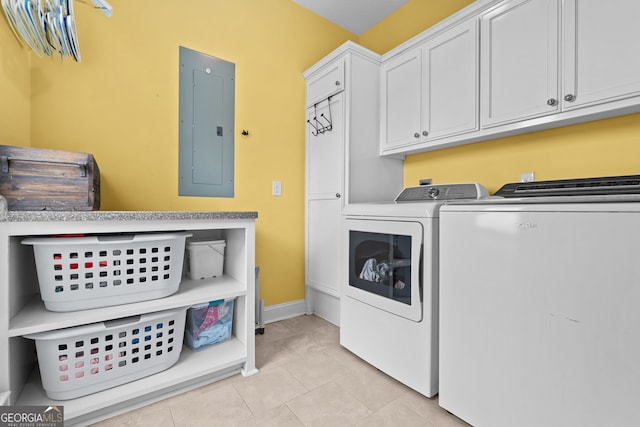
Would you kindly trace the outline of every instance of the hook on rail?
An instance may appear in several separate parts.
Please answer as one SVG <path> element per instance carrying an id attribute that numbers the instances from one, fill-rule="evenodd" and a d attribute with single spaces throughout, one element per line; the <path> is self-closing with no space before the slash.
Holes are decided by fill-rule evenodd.
<path id="1" fill-rule="evenodd" d="M 323 134 L 328 131 L 331 131 L 333 126 L 332 120 L 331 105 L 331 95 L 326 99 L 328 110 L 328 119 L 323 112 L 320 114 L 320 118 L 324 120 L 325 124 L 318 119 L 318 107 L 324 100 L 314 104 L 314 115 L 312 120 L 308 118 L 307 122 L 314 130 L 311 131 L 313 136 L 318 136 L 319 134 Z"/>

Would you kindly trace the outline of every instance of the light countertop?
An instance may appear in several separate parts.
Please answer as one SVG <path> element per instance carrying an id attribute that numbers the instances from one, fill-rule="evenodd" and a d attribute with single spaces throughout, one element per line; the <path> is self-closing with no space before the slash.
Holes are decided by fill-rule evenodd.
<path id="1" fill-rule="evenodd" d="M 5 212 L 0 212 L 0 222 L 36 222 L 59 221 L 160 221 L 168 220 L 170 221 L 177 220 L 230 220 L 255 219 L 259 216 L 257 212 L 249 211 L 232 211 L 228 212 L 220 211 L 203 212 L 171 211 L 7 211 Z"/>

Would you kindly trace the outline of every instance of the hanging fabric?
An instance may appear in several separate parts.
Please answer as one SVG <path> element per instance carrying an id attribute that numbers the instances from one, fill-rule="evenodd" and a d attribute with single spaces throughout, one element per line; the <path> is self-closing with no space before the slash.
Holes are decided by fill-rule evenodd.
<path id="1" fill-rule="evenodd" d="M 1 4 L 10 26 L 15 35 L 22 44 L 32 49 L 39 57 L 48 56 L 58 56 L 62 59 L 67 56 L 72 57 L 78 63 L 81 59 L 73 8 L 73 0 L 1 0 Z M 91 0 L 106 16 L 111 16 L 111 7 L 105 0 Z"/>

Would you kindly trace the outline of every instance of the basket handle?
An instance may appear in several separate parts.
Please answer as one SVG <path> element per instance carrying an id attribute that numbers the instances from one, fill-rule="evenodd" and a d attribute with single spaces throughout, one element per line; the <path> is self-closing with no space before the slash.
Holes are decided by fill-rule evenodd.
<path id="1" fill-rule="evenodd" d="M 97 243 L 116 243 L 121 242 L 125 243 L 149 241 L 157 241 L 159 234 L 149 233 L 151 234 L 123 235 L 102 235 L 79 237 L 68 237 L 52 238 L 48 237 L 40 238 L 29 237 L 21 241 L 22 244 L 29 245 L 50 245 L 90 243 L 94 244 Z M 162 238 L 174 238 L 174 239 L 191 237 L 193 233 L 185 232 L 162 233 Z"/>
<path id="2" fill-rule="evenodd" d="M 154 241 L 158 240 L 158 235 L 153 233 L 147 234 L 125 235 L 101 235 L 95 236 L 99 242 L 107 242 L 111 243 L 120 241 L 125 242 L 138 241 L 136 242 L 147 241 Z M 184 237 L 185 239 L 192 236 L 192 233 L 184 232 L 175 232 L 171 233 L 163 233 L 163 237 L 172 238 L 180 238 Z"/>
<path id="3" fill-rule="evenodd" d="M 138 315 L 136 316 L 132 316 L 113 320 L 109 320 L 104 322 L 105 329 L 109 329 L 118 328 L 126 325 L 133 324 L 139 324 L 142 316 Z"/>
<path id="4" fill-rule="evenodd" d="M 153 321 L 157 319 L 165 319 L 170 316 L 176 317 L 180 315 L 183 316 L 186 312 L 186 306 L 174 309 L 134 316 L 79 326 L 55 330 L 22 335 L 25 338 L 39 340 L 49 340 L 64 339 L 84 334 L 96 333 L 117 327 L 138 322 Z"/>

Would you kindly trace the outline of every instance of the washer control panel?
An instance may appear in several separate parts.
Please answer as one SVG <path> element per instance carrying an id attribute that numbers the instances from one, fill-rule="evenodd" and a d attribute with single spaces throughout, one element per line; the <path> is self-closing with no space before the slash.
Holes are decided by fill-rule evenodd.
<path id="1" fill-rule="evenodd" d="M 414 187 L 408 187 L 402 190 L 395 199 L 395 203 L 414 202 L 420 202 L 436 200 L 449 200 L 472 199 L 479 199 L 488 196 L 488 192 L 481 184 L 475 183 L 464 183 L 460 184 L 450 184 L 422 185 Z"/>

